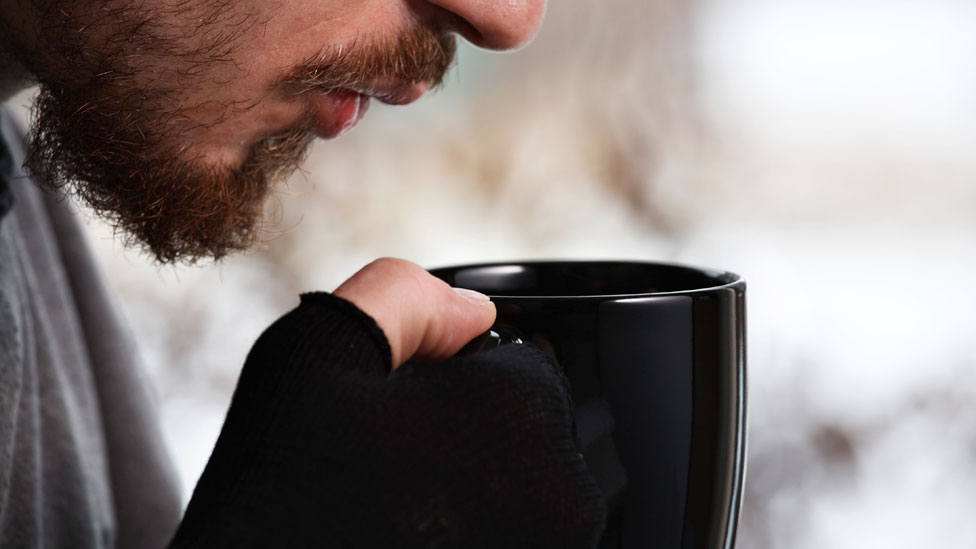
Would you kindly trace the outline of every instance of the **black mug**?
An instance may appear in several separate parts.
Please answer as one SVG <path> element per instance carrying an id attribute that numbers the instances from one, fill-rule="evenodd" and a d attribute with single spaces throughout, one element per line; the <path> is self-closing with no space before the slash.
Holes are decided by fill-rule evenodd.
<path id="1" fill-rule="evenodd" d="M 553 357 L 568 379 L 571 388 L 578 441 L 588 467 L 606 499 L 610 514 L 598 548 L 732 549 L 744 483 L 746 432 L 745 323 L 745 281 L 733 273 L 679 265 L 644 262 L 561 261 L 482 264 L 435 269 L 430 272 L 454 286 L 476 290 L 492 297 L 499 316 L 489 333 L 472 343 L 468 351 L 488 345 L 534 343 Z"/>

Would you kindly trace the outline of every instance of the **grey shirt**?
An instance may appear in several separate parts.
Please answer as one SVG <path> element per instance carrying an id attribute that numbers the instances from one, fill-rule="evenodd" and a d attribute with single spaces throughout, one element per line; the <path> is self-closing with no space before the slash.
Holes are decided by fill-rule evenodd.
<path id="1" fill-rule="evenodd" d="M 0 548 L 64 547 L 69 548 L 163 548 L 180 521 L 181 507 L 176 478 L 162 440 L 153 403 L 129 334 L 112 302 L 65 200 L 37 187 L 23 174 L 23 135 L 6 112 L 0 109 L 3 142 L 0 146 Z"/>

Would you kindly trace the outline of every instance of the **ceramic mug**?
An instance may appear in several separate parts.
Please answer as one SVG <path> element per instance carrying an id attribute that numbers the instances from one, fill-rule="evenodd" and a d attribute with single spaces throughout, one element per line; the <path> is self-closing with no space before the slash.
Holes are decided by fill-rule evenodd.
<path id="1" fill-rule="evenodd" d="M 472 289 L 491 296 L 499 313 L 490 333 L 472 343 L 473 347 L 532 342 L 551 355 L 568 378 L 574 404 L 577 439 L 588 467 L 606 499 L 609 515 L 598 548 L 725 549 L 733 548 L 744 480 L 746 435 L 745 319 L 745 281 L 734 273 L 681 265 L 630 261 L 552 261 L 481 264 L 434 269 L 430 272 L 454 286 Z"/>

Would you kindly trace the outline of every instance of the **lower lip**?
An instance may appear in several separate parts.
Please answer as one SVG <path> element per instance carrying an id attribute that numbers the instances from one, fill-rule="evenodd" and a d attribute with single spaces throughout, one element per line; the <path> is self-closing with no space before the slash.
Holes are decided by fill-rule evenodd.
<path id="1" fill-rule="evenodd" d="M 316 133 L 320 138 L 329 139 L 339 137 L 353 128 L 365 114 L 368 109 L 370 101 L 369 97 L 353 91 L 341 91 L 322 94 L 316 97 L 313 103 L 314 127 Z"/>

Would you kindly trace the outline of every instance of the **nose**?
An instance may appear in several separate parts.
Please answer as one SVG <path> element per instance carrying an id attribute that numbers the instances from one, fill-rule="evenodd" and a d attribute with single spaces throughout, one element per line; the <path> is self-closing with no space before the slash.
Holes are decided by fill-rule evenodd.
<path id="1" fill-rule="evenodd" d="M 536 33 L 541 23 L 547 0 L 427 0 L 427 3 L 444 11 L 444 17 L 450 27 L 476 46 L 494 50 L 514 49 L 527 43 Z"/>

